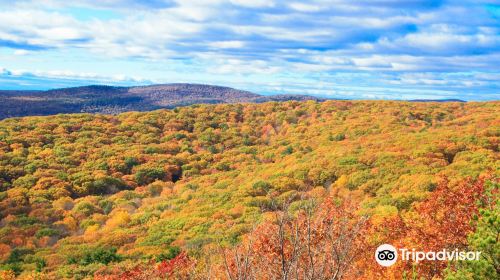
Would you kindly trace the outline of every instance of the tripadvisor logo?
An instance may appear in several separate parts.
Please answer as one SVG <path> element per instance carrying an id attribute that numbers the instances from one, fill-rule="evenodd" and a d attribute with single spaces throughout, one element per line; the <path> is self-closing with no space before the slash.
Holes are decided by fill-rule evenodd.
<path id="1" fill-rule="evenodd" d="M 393 246 L 389 244 L 383 244 L 378 247 L 375 252 L 375 259 L 379 265 L 386 267 L 392 266 L 397 260 L 399 255 L 402 261 L 412 261 L 417 263 L 424 260 L 431 261 L 451 261 L 455 260 L 468 261 L 479 260 L 481 252 L 477 252 L 472 251 L 468 252 L 462 251 L 458 251 L 458 249 L 452 250 L 452 251 L 444 249 L 439 251 L 426 251 L 428 252 L 421 251 L 417 251 L 414 249 L 410 250 L 403 248 L 397 249 Z"/>
<path id="2" fill-rule="evenodd" d="M 396 248 L 389 244 L 384 244 L 379 246 L 376 250 L 375 254 L 375 258 L 378 264 L 382 266 L 388 267 L 392 265 L 397 261 L 398 255 Z"/>

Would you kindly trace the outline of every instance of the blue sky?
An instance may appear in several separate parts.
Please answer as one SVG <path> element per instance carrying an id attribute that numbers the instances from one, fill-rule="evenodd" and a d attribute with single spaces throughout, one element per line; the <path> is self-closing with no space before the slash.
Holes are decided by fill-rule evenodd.
<path id="1" fill-rule="evenodd" d="M 126 85 L 184 82 L 224 85 L 266 94 L 309 94 L 336 98 L 373 99 L 458 98 L 468 100 L 500 100 L 500 1 L 353 0 L 276 1 L 272 0 L 168 0 L 135 1 L 131 0 L 86 0 L 64 1 L 51 0 L 23 1 L 0 0 L 0 89 L 42 89 L 93 84 Z"/>

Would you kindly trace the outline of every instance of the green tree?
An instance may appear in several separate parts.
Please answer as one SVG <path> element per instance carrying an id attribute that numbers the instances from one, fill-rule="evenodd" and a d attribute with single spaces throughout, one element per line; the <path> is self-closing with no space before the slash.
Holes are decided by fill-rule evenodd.
<path id="1" fill-rule="evenodd" d="M 477 261 L 466 261 L 459 263 L 456 272 L 449 268 L 446 280 L 485 279 L 500 279 L 500 204 L 498 203 L 499 195 L 498 194 L 500 183 L 488 182 L 487 186 L 488 188 L 486 192 L 488 197 L 486 203 L 480 211 L 480 216 L 477 222 L 477 227 L 475 231 L 469 238 L 470 251 L 481 251 L 480 259 Z"/>

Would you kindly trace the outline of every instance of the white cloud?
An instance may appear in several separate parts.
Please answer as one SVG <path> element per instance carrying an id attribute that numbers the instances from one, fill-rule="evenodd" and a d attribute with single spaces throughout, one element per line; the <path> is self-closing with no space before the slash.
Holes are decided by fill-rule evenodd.
<path id="1" fill-rule="evenodd" d="M 25 50 L 15 50 L 13 54 L 17 56 L 21 56 L 31 54 L 32 52 Z"/>
<path id="2" fill-rule="evenodd" d="M 244 47 L 245 43 L 242 41 L 215 41 L 217 42 L 213 42 L 209 43 L 209 46 L 213 48 L 227 49 L 236 48 L 240 48 Z"/>
<path id="3" fill-rule="evenodd" d="M 218 57 L 212 55 L 209 61 L 215 65 L 208 69 L 208 73 L 221 74 L 244 75 L 251 74 L 274 74 L 279 72 L 283 70 L 281 67 L 273 65 L 266 61 L 248 61 L 237 59 Z"/>
<path id="4" fill-rule="evenodd" d="M 20 69 L 10 69 L 0 68 L 0 75 L 8 75 L 20 77 L 24 76 L 28 76 L 48 78 L 66 79 L 77 80 L 89 80 L 105 82 L 120 82 L 124 81 L 139 82 L 148 82 L 148 80 L 141 77 L 133 77 L 122 75 L 103 75 L 96 73 L 91 73 L 77 72 L 70 70 L 62 70 L 40 71 L 31 71 Z"/>
<path id="5" fill-rule="evenodd" d="M 317 12 L 321 10 L 323 8 L 317 5 L 309 4 L 308 4 L 297 2 L 293 2 L 289 4 L 290 7 L 295 10 L 301 12 Z"/>
<path id="6" fill-rule="evenodd" d="M 402 43 L 413 48 L 418 48 L 429 51 L 444 50 L 455 49 L 460 46 L 467 47 L 484 47 L 493 46 L 500 42 L 498 36 L 490 36 L 482 34 L 465 35 L 461 34 L 445 33 L 433 33 L 426 32 L 420 33 L 409 34 L 395 43 Z"/>
<path id="7" fill-rule="evenodd" d="M 270 0 L 230 0 L 231 3 L 237 5 L 245 7 L 255 8 L 270 7 L 274 7 L 275 5 L 274 1 Z"/>
<path id="8" fill-rule="evenodd" d="M 63 64 L 66 56 L 71 57 L 75 51 L 88 53 L 96 59 L 108 58 L 164 64 L 174 59 L 181 62 L 176 65 L 187 72 L 194 67 L 201 73 L 248 75 L 264 73 L 277 76 L 284 72 L 302 77 L 326 75 L 334 71 L 356 71 L 378 77 L 379 73 L 391 73 L 384 83 L 441 87 L 450 86 L 477 87 L 498 84 L 492 79 L 488 80 L 476 75 L 468 77 L 473 81 L 458 81 L 452 84 L 445 84 L 442 79 L 434 77 L 409 77 L 394 79 L 396 73 L 435 72 L 453 73 L 471 71 L 493 76 L 499 71 L 500 53 L 499 19 L 492 17 L 482 6 L 469 1 L 443 2 L 439 5 L 428 5 L 429 1 L 382 1 L 312 0 L 308 1 L 224 0 L 162 0 L 148 1 L 120 0 L 90 1 L 86 0 L 70 1 L 43 0 L 39 1 L 0 1 L 0 47 L 11 49 L 7 53 L 22 57 L 37 57 L 37 50 L 53 50 L 60 51 L 53 68 Z M 88 13 L 95 9 L 118 11 L 119 16 L 108 19 L 95 17 L 83 21 L 73 11 L 85 7 Z M 78 69 L 74 69 L 71 75 L 77 75 Z M 38 66 L 34 61 L 32 72 Z"/>

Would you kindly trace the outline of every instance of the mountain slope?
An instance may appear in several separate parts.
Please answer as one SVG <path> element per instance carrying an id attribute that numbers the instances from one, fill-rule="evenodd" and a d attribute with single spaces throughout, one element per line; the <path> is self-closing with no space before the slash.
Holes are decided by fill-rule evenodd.
<path id="1" fill-rule="evenodd" d="M 61 113 L 79 113 L 84 112 L 114 114 L 129 111 L 148 111 L 157 109 L 205 103 L 210 104 L 251 102 L 258 103 L 272 101 L 303 100 L 321 100 L 312 96 L 293 95 L 264 96 L 249 92 L 226 87 L 195 84 L 166 84 L 164 85 L 157 85 L 133 87 L 91 86 L 57 89 L 45 91 L 0 91 L 0 101 L 3 105 L 0 109 L 0 119 L 11 117 L 16 117 L 34 115 L 51 115 Z"/>

